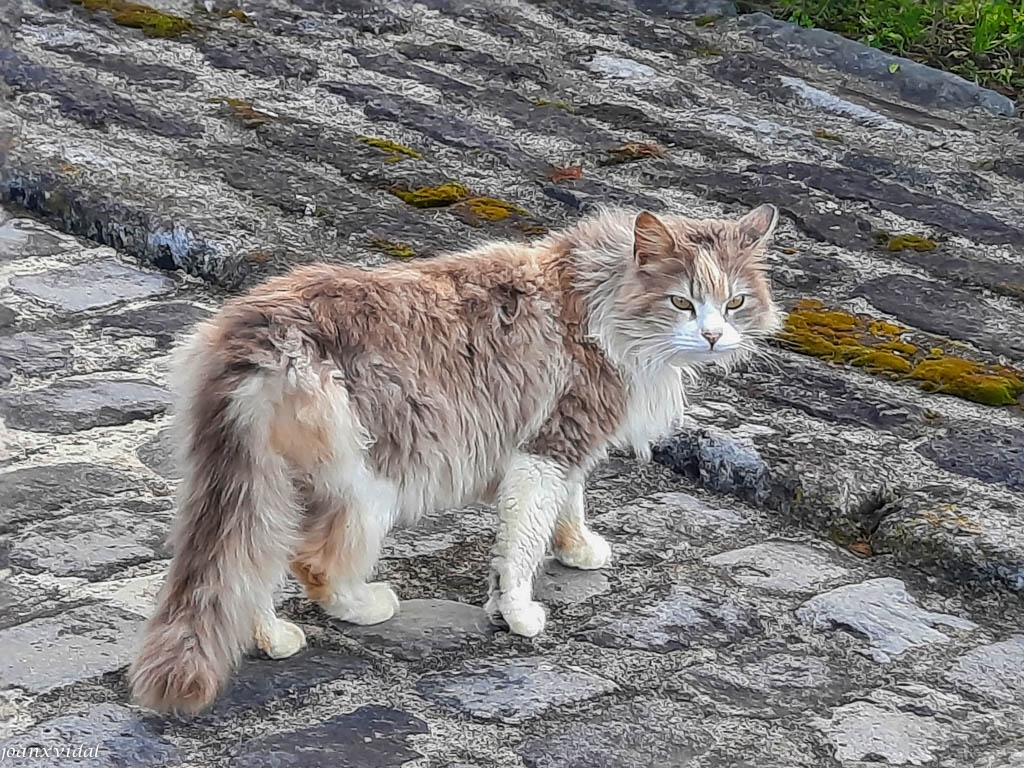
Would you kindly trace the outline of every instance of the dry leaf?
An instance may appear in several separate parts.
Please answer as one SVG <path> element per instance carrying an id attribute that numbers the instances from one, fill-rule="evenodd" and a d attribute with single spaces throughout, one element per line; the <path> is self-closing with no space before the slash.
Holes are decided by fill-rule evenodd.
<path id="1" fill-rule="evenodd" d="M 548 178 L 553 182 L 557 183 L 570 180 L 575 180 L 581 178 L 583 174 L 583 166 L 569 166 L 561 168 L 553 168 L 548 171 Z"/>

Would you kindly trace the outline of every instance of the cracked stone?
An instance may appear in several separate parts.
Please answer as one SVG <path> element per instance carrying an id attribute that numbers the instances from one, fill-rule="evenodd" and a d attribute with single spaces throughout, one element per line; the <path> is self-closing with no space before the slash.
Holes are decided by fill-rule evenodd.
<path id="1" fill-rule="evenodd" d="M 493 631 L 486 613 L 480 607 L 447 600 L 433 599 L 402 600 L 398 614 L 390 620 L 377 625 L 365 626 L 345 625 L 345 634 L 355 638 L 368 647 L 381 649 L 398 658 L 410 661 L 418 661 L 440 652 L 453 652 L 488 638 Z"/>
<path id="2" fill-rule="evenodd" d="M 409 745 L 409 736 L 428 733 L 427 724 L 418 718 L 399 710 L 377 705 L 367 705 L 349 713 L 338 715 L 311 727 L 264 737 L 248 741 L 237 756 L 229 764 L 238 768 L 265 768 L 269 766 L 289 766 L 295 768 L 320 768 L 325 765 L 337 764 L 341 755 L 344 765 L 353 768 L 397 768 L 424 757 Z"/>
<path id="3" fill-rule="evenodd" d="M 944 435 L 937 436 L 917 447 L 917 451 L 943 469 L 947 471 L 993 483 L 1002 483 L 1014 489 L 1024 489 L 1024 430 L 972 423 L 950 427 Z"/>
<path id="4" fill-rule="evenodd" d="M 0 383 L 10 382 L 13 373 L 29 376 L 39 376 L 57 372 L 66 369 L 71 361 L 74 337 L 66 331 L 48 330 L 50 331 L 27 331 L 0 337 Z"/>
<path id="5" fill-rule="evenodd" d="M 946 679 L 962 685 L 982 695 L 988 695 L 1007 702 L 1024 703 L 1024 635 L 1014 635 L 1006 640 L 986 645 L 970 650 L 956 660 L 952 668 L 946 674 Z"/>
<path id="6" fill-rule="evenodd" d="M 22 468 L 0 474 L 0 497 L 4 502 L 0 509 L 0 534 L 29 521 L 51 518 L 84 500 L 116 496 L 135 489 L 138 483 L 129 476 L 100 465 L 81 462 Z"/>
<path id="7" fill-rule="evenodd" d="M 611 585 L 605 572 L 597 570 L 582 570 L 563 566 L 552 558 L 547 558 L 544 563 L 535 585 L 535 598 L 542 603 L 556 605 L 571 605 L 583 602 L 594 596 L 608 593 L 611 589 Z"/>
<path id="8" fill-rule="evenodd" d="M 55 306 L 63 311 L 76 312 L 106 306 L 124 301 L 141 299 L 161 295 L 173 290 L 175 282 L 165 275 L 147 272 L 112 261 L 101 261 L 69 268 L 62 268 L 31 275 L 17 275 L 11 278 L 10 285 L 15 292 Z"/>
<path id="9" fill-rule="evenodd" d="M 178 763 L 181 757 L 178 749 L 154 730 L 151 723 L 131 710 L 112 703 L 102 703 L 80 715 L 67 715 L 40 723 L 27 732 L 0 743 L 0 753 L 20 763 L 19 750 L 42 746 L 61 751 L 42 758 L 50 764 L 82 763 L 99 768 L 152 768 Z M 36 759 L 23 758 L 29 760 L 25 765 L 36 765 Z"/>
<path id="10" fill-rule="evenodd" d="M 38 432 L 65 434 L 97 427 L 123 425 L 139 419 L 150 419 L 166 411 L 170 403 L 169 393 L 163 388 L 148 380 L 90 380 L 61 381 L 45 387 L 8 395 L 0 399 L 0 412 L 9 428 Z"/>
<path id="11" fill-rule="evenodd" d="M 847 629 L 867 639 L 870 656 L 879 662 L 886 663 L 911 648 L 950 641 L 950 637 L 935 628 L 936 624 L 968 632 L 977 628 L 973 622 L 951 615 L 923 610 L 908 593 L 903 582 L 893 578 L 878 578 L 859 583 L 841 587 L 811 598 L 796 611 L 799 620 L 817 630 Z"/>
<path id="12" fill-rule="evenodd" d="M 686 586 L 676 586 L 666 598 L 653 604 L 636 608 L 608 619 L 596 618 L 591 622 L 592 627 L 581 634 L 581 638 L 600 646 L 610 648 L 631 648 L 664 653 L 695 646 L 712 646 L 728 643 L 739 638 L 758 634 L 762 630 L 759 620 L 749 611 L 732 600 L 707 590 Z"/>
<path id="13" fill-rule="evenodd" d="M 17 625 L 44 614 L 50 614 L 73 600 L 69 593 L 79 584 L 79 579 L 59 579 L 47 574 L 12 573 L 8 568 L 0 569 L 0 629 Z"/>
<path id="14" fill-rule="evenodd" d="M 417 685 L 417 690 L 429 700 L 452 711 L 486 719 L 516 723 L 532 718 L 553 707 L 579 703 L 614 690 L 616 685 L 608 680 L 577 668 L 560 665 L 540 657 L 527 657 L 501 661 L 474 662 L 464 665 L 459 671 L 425 676 Z"/>
<path id="15" fill-rule="evenodd" d="M 130 662 L 141 620 L 107 606 L 93 605 L 75 608 L 55 616 L 35 619 L 0 631 L 0 646 L 6 651 L 0 662 L 0 686 L 19 686 L 35 693 L 42 693 L 117 670 Z"/>
<path id="16" fill-rule="evenodd" d="M 172 516 L 166 505 L 136 504 L 130 507 L 91 508 L 87 511 L 23 527 L 8 540 L 8 559 L 11 564 L 31 572 L 48 572 L 58 576 L 76 576 L 92 579 L 99 579 L 128 566 L 170 555 L 164 544 Z"/>
<path id="17" fill-rule="evenodd" d="M 833 555 L 818 548 L 793 542 L 772 541 L 726 552 L 707 558 L 708 563 L 728 570 L 733 579 L 742 584 L 782 592 L 803 592 L 813 590 L 848 575 L 848 570 L 837 563 Z"/>

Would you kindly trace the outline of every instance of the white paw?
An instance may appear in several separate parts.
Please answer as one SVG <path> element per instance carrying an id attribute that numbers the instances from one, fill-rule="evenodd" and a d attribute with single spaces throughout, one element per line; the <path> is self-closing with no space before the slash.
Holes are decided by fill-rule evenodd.
<path id="1" fill-rule="evenodd" d="M 295 655 L 305 644 L 306 640 L 303 630 L 297 625 L 291 622 L 279 619 L 275 619 L 271 624 L 260 627 L 257 631 L 257 644 L 271 659 L 284 659 Z"/>
<path id="2" fill-rule="evenodd" d="M 369 625 L 378 624 L 391 619 L 399 610 L 399 598 L 386 582 L 376 582 L 367 584 L 355 594 L 337 595 L 328 603 L 323 606 L 326 612 L 332 616 L 341 620 L 360 625 Z"/>
<path id="3" fill-rule="evenodd" d="M 505 604 L 501 611 L 502 616 L 508 625 L 510 632 L 526 637 L 535 637 L 543 631 L 546 623 L 546 613 L 542 603 L 530 600 Z"/>
<path id="4" fill-rule="evenodd" d="M 610 564 L 612 557 L 612 551 L 608 542 L 601 536 L 591 531 L 587 531 L 584 536 L 582 544 L 573 549 L 555 550 L 555 556 L 563 565 L 578 569 L 591 570 L 603 568 Z"/>

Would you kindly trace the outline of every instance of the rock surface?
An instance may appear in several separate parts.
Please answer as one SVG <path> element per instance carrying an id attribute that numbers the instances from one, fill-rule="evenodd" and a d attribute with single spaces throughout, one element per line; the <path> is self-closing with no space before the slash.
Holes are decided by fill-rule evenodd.
<path id="1" fill-rule="evenodd" d="M 98 9 L 54 0 L 0 10 L 0 196 L 27 208 L 0 211 L 0 747 L 54 740 L 101 747 L 96 765 L 352 765 L 362 766 L 858 768 L 883 763 L 948 768 L 1017 768 L 1024 736 L 1020 590 L 1024 588 L 1020 396 L 1012 377 L 1021 367 L 1024 130 L 998 97 L 919 69 L 827 37 L 732 13 L 729 2 L 686 0 L 387 1 L 249 0 L 237 14 L 232 3 L 159 0 L 193 27 L 179 38 L 151 37 Z M 124 672 L 167 565 L 166 533 L 175 483 L 164 385 L 169 347 L 238 286 L 312 259 L 367 265 L 435 255 L 454 244 L 504 236 L 525 241 L 607 202 L 727 216 L 769 200 L 783 211 L 770 257 L 780 302 L 820 336 L 773 341 L 769 358 L 692 388 L 686 422 L 646 466 L 617 454 L 595 470 L 587 495 L 593 527 L 612 543 L 614 566 L 601 572 L 577 573 L 548 562 L 537 589 L 549 612 L 546 633 L 527 641 L 481 622 L 495 516 L 485 507 L 439 513 L 389 539 L 381 571 L 405 601 L 394 621 L 360 630 L 329 619 L 289 583 L 279 611 L 304 629 L 309 647 L 287 661 L 247 656 L 211 710 L 192 720 L 150 715 L 128 702 Z M 843 362 L 812 321 L 815 300 L 828 320 L 893 354 L 987 371 L 949 384 Z M 492 221 L 468 201 L 418 210 L 387 191 L 451 181 L 522 209 Z"/>

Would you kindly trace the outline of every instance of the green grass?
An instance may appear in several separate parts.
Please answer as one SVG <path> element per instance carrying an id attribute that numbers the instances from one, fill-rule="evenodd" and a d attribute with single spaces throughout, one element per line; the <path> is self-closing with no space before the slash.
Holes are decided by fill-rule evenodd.
<path id="1" fill-rule="evenodd" d="M 808 27 L 814 26 L 826 29 L 886 51 L 952 72 L 1024 102 L 1024 0 L 744 0 L 738 4 L 742 12 L 763 11 Z"/>

